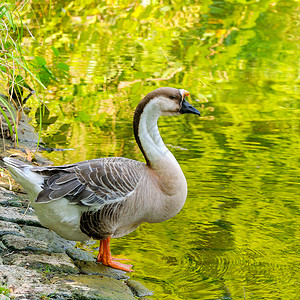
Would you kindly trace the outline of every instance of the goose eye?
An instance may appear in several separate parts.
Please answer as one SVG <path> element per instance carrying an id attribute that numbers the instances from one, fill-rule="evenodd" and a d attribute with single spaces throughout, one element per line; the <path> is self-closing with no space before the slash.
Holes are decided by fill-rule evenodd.
<path id="1" fill-rule="evenodd" d="M 172 95 L 170 97 L 171 99 L 175 99 L 176 97 Z"/>

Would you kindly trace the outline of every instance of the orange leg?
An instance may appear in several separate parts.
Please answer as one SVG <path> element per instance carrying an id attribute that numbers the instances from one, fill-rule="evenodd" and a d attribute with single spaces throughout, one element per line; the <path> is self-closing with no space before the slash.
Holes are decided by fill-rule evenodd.
<path id="1" fill-rule="evenodd" d="M 103 248 L 103 242 L 104 241 L 100 240 L 99 251 L 97 258 L 97 262 L 101 262 L 103 258 L 103 251 L 104 253 Z"/>
<path id="2" fill-rule="evenodd" d="M 104 240 L 100 240 L 99 253 L 97 257 L 97 262 L 102 262 L 102 264 L 109 266 L 113 268 L 122 270 L 128 272 L 134 271 L 132 270 L 131 269 L 132 265 L 128 265 L 113 261 L 114 259 L 111 254 L 110 247 L 110 240 L 111 238 L 110 237 Z"/>

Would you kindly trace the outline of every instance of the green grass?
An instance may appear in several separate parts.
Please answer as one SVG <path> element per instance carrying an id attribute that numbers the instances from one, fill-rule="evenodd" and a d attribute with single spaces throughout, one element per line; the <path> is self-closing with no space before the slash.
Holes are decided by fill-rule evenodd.
<path id="1" fill-rule="evenodd" d="M 10 296 L 8 295 L 10 295 L 10 290 L 5 286 L 0 286 L 0 295 Z"/>
<path id="2" fill-rule="evenodd" d="M 37 70 L 33 64 L 25 59 L 25 55 L 27 54 L 22 46 L 22 41 L 26 30 L 33 40 L 33 37 L 30 31 L 24 23 L 22 17 L 22 11 L 28 3 L 27 1 L 23 2 L 18 5 L 2 1 L 0 4 L 0 93 L 3 94 L 0 98 L 0 111 L 8 125 L 11 136 L 16 134 L 15 138 L 18 139 L 16 130 L 12 130 L 17 127 L 16 120 L 16 109 L 22 109 L 23 104 L 23 99 L 28 95 L 30 96 L 38 86 L 45 87 L 39 78 Z M 30 88 L 32 85 L 34 89 Z"/>
<path id="3" fill-rule="evenodd" d="M 45 88 L 52 82 L 58 83 L 58 78 L 68 78 L 69 66 L 64 62 L 64 58 L 60 56 L 60 51 L 53 46 L 51 48 L 54 55 L 50 69 L 45 58 L 34 54 L 32 49 L 27 49 L 22 43 L 25 36 L 28 44 L 28 39 L 32 39 L 34 45 L 35 39 L 32 33 L 26 24 L 31 24 L 36 22 L 35 16 L 34 7 L 30 1 L 15 2 L 11 3 L 0 0 L 0 107 L 0 111 L 8 125 L 11 136 L 18 142 L 17 133 L 15 129 L 18 124 L 16 115 L 24 106 L 27 99 L 34 94 L 38 101 L 38 107 L 33 107 L 38 110 L 39 120 L 39 142 L 41 137 L 42 121 L 42 114 L 44 106 L 43 102 L 40 97 L 38 91 Z M 49 6 L 49 12 L 51 9 L 51 0 Z"/>

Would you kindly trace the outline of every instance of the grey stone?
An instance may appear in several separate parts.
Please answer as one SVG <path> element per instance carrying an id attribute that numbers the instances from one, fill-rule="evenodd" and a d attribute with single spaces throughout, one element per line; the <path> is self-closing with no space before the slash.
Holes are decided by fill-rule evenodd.
<path id="1" fill-rule="evenodd" d="M 7 249 L 3 243 L 4 242 L 0 241 L 0 253 L 6 250 L 7 250 Z"/>
<path id="2" fill-rule="evenodd" d="M 43 296 L 48 295 L 55 294 L 59 289 L 60 293 L 69 294 L 69 299 L 71 299 L 71 291 L 69 291 L 67 287 L 61 286 L 54 283 L 50 284 L 45 281 L 45 275 L 35 270 L 28 269 L 20 266 L 2 265 L 0 269 L 0 282 L 4 285 L 11 290 L 10 295 L 13 299 L 43 299 Z"/>
<path id="3" fill-rule="evenodd" d="M 25 237 L 9 234 L 2 237 L 2 241 L 6 247 L 10 250 L 17 251 L 27 250 L 38 251 L 49 251 L 47 242 L 42 241 L 38 241 L 38 240 Z"/>
<path id="4" fill-rule="evenodd" d="M 0 220 L 0 237 L 7 234 L 11 234 L 25 237 L 25 232 L 21 229 L 19 225 L 16 224 L 11 222 L 3 221 Z"/>
<path id="5" fill-rule="evenodd" d="M 37 299 L 39 300 L 43 299 L 60 300 L 74 300 L 74 298 L 72 296 L 72 291 L 61 291 L 59 290 L 54 293 L 48 294 L 46 297 Z"/>
<path id="6" fill-rule="evenodd" d="M 76 248 L 72 247 L 71 247 L 67 249 L 66 252 L 75 262 L 76 260 L 83 261 L 88 261 L 95 262 L 97 258 L 90 253 L 81 249 Z"/>
<path id="7" fill-rule="evenodd" d="M 37 226 L 42 227 L 36 216 L 31 215 L 27 213 L 28 214 L 24 214 L 25 212 L 26 211 L 22 208 L 12 207 L 6 207 L 0 206 L 0 220 L 22 224 Z"/>
<path id="8" fill-rule="evenodd" d="M 33 127 L 29 124 L 30 120 L 30 118 L 23 112 L 21 112 L 21 118 L 16 129 L 17 129 L 18 137 L 18 146 L 21 148 L 30 149 L 35 150 L 38 142 L 41 142 L 41 140 L 39 141 L 38 136 Z M 11 136 L 10 132 L 6 132 L 6 134 L 2 137 L 6 138 L 5 141 L 5 145 L 8 147 L 12 147 L 14 146 L 13 142 L 14 138 L 15 137 Z M 9 127 L 8 126 L 5 119 L 3 118 L 1 113 L 2 125 L 5 131 L 5 128 Z M 8 116 L 11 112 L 11 111 L 8 112 L 7 108 L 2 105 L 2 109 Z M 12 115 L 15 120 L 16 118 L 16 112 L 12 111 Z M 15 128 L 13 128 L 13 132 L 15 132 Z M 4 94 L 4 98 L 6 97 L 6 100 L 7 98 Z M 2 142 L 2 139 L 0 139 L 0 142 Z M 0 134 L 2 135 L 2 131 Z"/>
<path id="9" fill-rule="evenodd" d="M 35 254 L 31 253 L 29 254 L 25 252 L 15 253 L 9 256 L 10 264 L 24 267 L 24 266 L 41 271 L 46 272 L 55 272 L 58 274 L 66 273 L 69 274 L 76 274 L 80 272 L 68 255 L 59 253 L 45 253 Z"/>
<path id="10" fill-rule="evenodd" d="M 81 275 L 79 276 L 67 276 L 65 279 L 65 283 L 70 286 L 73 291 L 72 296 L 76 299 L 94 299 L 101 300 L 99 299 L 112 300 L 131 300 L 136 299 L 133 295 L 130 289 L 121 281 L 114 279 L 105 277 L 89 275 Z"/>
<path id="11" fill-rule="evenodd" d="M 153 291 L 151 291 L 148 289 L 141 283 L 137 281 L 133 280 L 129 280 L 126 282 L 128 286 L 132 291 L 135 296 L 140 297 L 150 296 L 153 295 Z"/>
<path id="12" fill-rule="evenodd" d="M 83 274 L 92 275 L 101 275 L 106 277 L 110 277 L 116 279 L 129 279 L 129 276 L 127 276 L 125 271 L 120 270 L 112 268 L 101 263 L 94 262 L 88 261 L 82 261 L 76 260 L 75 263 L 76 265 L 80 270 Z"/>
<path id="13" fill-rule="evenodd" d="M 0 269 L 0 282 L 5 285 L 12 291 L 10 296 L 17 299 L 43 299 L 48 297 L 52 299 L 106 299 L 131 300 L 135 299 L 130 290 L 123 282 L 108 278 L 102 278 L 99 276 L 87 276 L 83 275 L 77 276 L 70 276 L 56 277 L 51 283 L 46 280 L 45 271 L 41 272 L 20 266 L 12 265 L 3 265 Z"/>
<path id="14" fill-rule="evenodd" d="M 0 205 L 3 206 L 11 206 L 18 207 L 23 206 L 22 200 L 13 192 L 3 188 L 4 187 L 0 187 Z"/>
<path id="15" fill-rule="evenodd" d="M 46 241 L 47 243 L 47 251 L 51 252 L 60 253 L 65 253 L 66 249 L 71 248 L 69 247 L 73 247 L 77 244 L 75 242 L 69 241 L 66 240 L 57 235 L 55 232 L 45 228 L 39 228 L 39 227 L 24 225 L 26 226 L 22 226 L 23 231 L 26 233 L 27 237 L 33 239 L 41 241 Z"/>

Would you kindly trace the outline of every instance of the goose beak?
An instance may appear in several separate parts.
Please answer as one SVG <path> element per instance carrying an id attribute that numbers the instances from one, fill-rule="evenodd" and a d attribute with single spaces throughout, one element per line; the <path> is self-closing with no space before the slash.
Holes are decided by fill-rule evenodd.
<path id="1" fill-rule="evenodd" d="M 182 105 L 180 111 L 179 109 L 179 113 L 184 114 L 195 114 L 200 116 L 200 112 L 184 99 L 183 100 Z"/>

